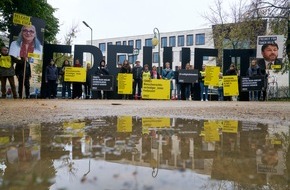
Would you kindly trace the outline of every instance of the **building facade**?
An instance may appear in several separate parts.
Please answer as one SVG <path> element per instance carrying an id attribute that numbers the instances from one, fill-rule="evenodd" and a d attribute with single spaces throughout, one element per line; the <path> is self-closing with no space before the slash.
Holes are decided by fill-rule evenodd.
<path id="1" fill-rule="evenodd" d="M 163 63 L 163 47 L 172 47 L 173 57 L 173 61 L 172 65 L 174 69 L 177 66 L 181 65 L 181 52 L 182 48 L 190 48 L 191 52 L 191 59 L 190 64 L 194 66 L 194 48 L 214 48 L 214 45 L 212 37 L 212 28 L 205 28 L 203 29 L 189 30 L 172 32 L 160 33 L 159 46 L 160 44 L 160 62 Z M 152 59 L 152 64 L 157 66 L 158 62 L 158 45 L 154 47 L 152 44 L 152 38 L 154 38 L 154 34 L 147 34 L 143 35 L 132 36 L 102 39 L 93 40 L 93 45 L 98 47 L 102 51 L 105 61 L 107 57 L 107 50 L 108 45 L 128 45 L 133 46 L 135 54 L 123 54 L 125 53 L 118 54 L 116 66 L 118 63 L 122 63 L 126 58 L 130 63 L 134 63 L 137 59 L 141 61 L 141 66 L 147 63 L 142 63 L 143 55 L 143 46 L 153 46 Z M 210 64 L 215 64 L 215 61 L 214 61 L 208 57 L 204 57 L 204 62 Z M 91 58 L 90 54 L 87 54 L 86 57 L 87 62 L 91 62 Z M 91 41 L 87 41 L 87 44 L 91 44 Z"/>

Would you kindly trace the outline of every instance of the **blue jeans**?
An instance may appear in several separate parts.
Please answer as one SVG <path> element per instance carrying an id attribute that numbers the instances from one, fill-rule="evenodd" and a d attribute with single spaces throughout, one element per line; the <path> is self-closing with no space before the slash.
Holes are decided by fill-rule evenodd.
<path id="1" fill-rule="evenodd" d="M 176 91 L 177 99 L 180 100 L 181 100 L 181 85 L 182 84 L 178 83 L 176 85 Z"/>
<path id="2" fill-rule="evenodd" d="M 208 100 L 208 86 L 205 86 L 203 81 L 201 82 L 200 83 L 200 92 L 201 100 L 203 100 L 203 93 L 205 93 L 205 100 Z"/>
<path id="3" fill-rule="evenodd" d="M 191 84 L 187 84 L 189 83 L 185 84 L 185 96 L 186 100 L 190 100 L 189 99 L 191 92 Z"/>
<path id="4" fill-rule="evenodd" d="M 249 91 L 249 101 L 257 101 L 258 99 L 258 91 Z"/>
<path id="5" fill-rule="evenodd" d="M 66 90 L 68 93 L 68 98 L 71 98 L 71 83 L 69 82 L 63 82 L 62 85 L 62 98 L 65 98 L 66 96 Z"/>
<path id="6" fill-rule="evenodd" d="M 220 87 L 218 89 L 218 99 L 219 101 L 223 101 L 223 89 L 224 88 Z"/>

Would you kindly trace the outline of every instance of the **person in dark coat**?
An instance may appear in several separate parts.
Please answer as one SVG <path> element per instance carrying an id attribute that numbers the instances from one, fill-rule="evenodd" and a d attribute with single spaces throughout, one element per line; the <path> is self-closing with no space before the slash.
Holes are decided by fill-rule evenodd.
<path id="1" fill-rule="evenodd" d="M 82 82 L 73 82 L 73 94 L 72 98 L 75 99 L 81 99 L 82 97 Z M 74 67 L 82 67 L 81 63 L 80 63 L 79 59 L 76 59 L 75 62 Z"/>
<path id="2" fill-rule="evenodd" d="M 56 98 L 57 90 L 58 71 L 58 70 L 53 59 L 51 59 L 50 64 L 46 67 L 45 76 L 45 81 L 47 85 L 47 98 L 52 98 L 52 99 Z"/>
<path id="3" fill-rule="evenodd" d="M 96 70 L 96 75 L 101 76 L 105 75 L 109 75 L 109 72 L 106 66 L 106 64 L 105 60 L 101 60 L 97 71 Z M 108 92 L 106 91 L 97 91 L 97 98 L 100 99 L 107 99 L 108 97 L 107 98 Z"/>

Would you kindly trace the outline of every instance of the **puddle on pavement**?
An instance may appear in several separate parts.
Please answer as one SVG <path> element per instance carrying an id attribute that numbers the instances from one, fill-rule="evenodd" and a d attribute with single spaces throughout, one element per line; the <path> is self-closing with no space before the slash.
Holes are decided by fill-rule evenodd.
<path id="1" fill-rule="evenodd" d="M 164 189 L 169 190 L 184 189 L 289 189 L 290 176 L 290 169 L 289 126 L 280 126 L 230 120 L 219 120 L 215 121 L 172 118 L 141 118 L 126 116 L 120 117 L 102 117 L 91 120 L 53 124 L 36 124 L 20 127 L 8 128 L 4 126 L 0 127 L 0 189 L 47 189 L 56 190 L 87 189 L 130 189 L 151 190 Z"/>

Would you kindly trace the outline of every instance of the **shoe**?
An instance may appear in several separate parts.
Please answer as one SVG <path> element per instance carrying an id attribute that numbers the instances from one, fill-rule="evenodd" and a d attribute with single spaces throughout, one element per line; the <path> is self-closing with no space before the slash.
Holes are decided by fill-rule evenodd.
<path id="1" fill-rule="evenodd" d="M 201 101 L 204 101 L 202 98 Z"/>
<path id="2" fill-rule="evenodd" d="M 208 101 L 208 99 L 204 100 L 207 101 Z"/>

